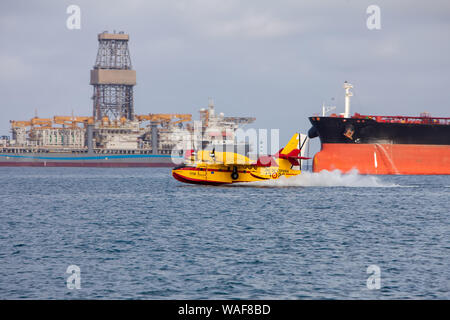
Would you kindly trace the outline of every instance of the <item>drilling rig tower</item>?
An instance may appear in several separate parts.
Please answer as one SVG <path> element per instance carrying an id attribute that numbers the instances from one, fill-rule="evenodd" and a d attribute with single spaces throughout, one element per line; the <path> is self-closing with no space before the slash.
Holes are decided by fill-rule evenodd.
<path id="1" fill-rule="evenodd" d="M 96 61 L 94 67 L 91 71 L 90 83 L 93 87 L 94 91 L 93 96 L 93 115 L 95 120 L 100 120 L 106 117 L 111 120 L 117 120 L 121 119 L 134 120 L 133 91 L 133 87 L 136 83 L 136 71 L 132 69 L 131 61 L 128 46 L 129 35 L 122 32 L 116 33 L 108 33 L 106 31 L 98 35 L 99 46 Z"/>

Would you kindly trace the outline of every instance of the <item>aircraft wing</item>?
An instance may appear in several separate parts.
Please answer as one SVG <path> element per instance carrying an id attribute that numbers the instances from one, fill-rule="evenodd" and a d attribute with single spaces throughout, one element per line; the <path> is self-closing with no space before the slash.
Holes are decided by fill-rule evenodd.
<path id="1" fill-rule="evenodd" d="M 197 153 L 197 160 L 199 161 L 218 164 L 229 165 L 239 166 L 240 165 L 250 165 L 254 162 L 246 156 L 237 153 L 229 152 L 214 152 L 207 150 L 202 150 Z"/>

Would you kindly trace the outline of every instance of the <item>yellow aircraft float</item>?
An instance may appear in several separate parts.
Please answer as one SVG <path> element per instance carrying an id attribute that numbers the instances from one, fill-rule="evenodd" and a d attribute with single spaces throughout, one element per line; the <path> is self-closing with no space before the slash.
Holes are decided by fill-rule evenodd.
<path id="1" fill-rule="evenodd" d="M 300 156 L 300 151 L 306 140 L 300 145 L 300 136 L 297 132 L 290 140 L 286 146 L 272 156 L 268 155 L 259 157 L 256 163 L 247 157 L 237 153 L 229 152 L 218 152 L 205 150 L 190 154 L 187 162 L 173 169 L 172 174 L 174 178 L 184 183 L 218 185 L 245 182 L 251 182 L 277 179 L 281 176 L 291 177 L 301 174 L 301 169 L 299 160 L 309 158 Z M 295 165 L 299 169 L 294 169 Z"/>

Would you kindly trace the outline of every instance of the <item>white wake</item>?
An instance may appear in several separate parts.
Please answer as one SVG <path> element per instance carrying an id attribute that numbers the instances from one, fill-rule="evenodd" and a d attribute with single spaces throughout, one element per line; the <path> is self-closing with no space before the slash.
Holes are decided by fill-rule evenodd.
<path id="1" fill-rule="evenodd" d="M 235 185 L 241 186 L 245 185 L 255 187 L 294 187 L 298 186 L 305 187 L 398 187 L 399 185 L 393 183 L 382 181 L 381 178 L 374 176 L 360 175 L 356 169 L 344 174 L 338 170 L 330 171 L 324 170 L 318 173 L 302 172 L 300 175 L 288 178 L 283 176 L 276 180 L 270 180 L 246 183 L 232 184 Z"/>

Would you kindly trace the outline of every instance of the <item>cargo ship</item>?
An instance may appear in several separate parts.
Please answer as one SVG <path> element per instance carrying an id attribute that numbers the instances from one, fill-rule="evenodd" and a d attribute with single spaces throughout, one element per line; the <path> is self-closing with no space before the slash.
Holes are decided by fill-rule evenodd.
<path id="1" fill-rule="evenodd" d="M 200 120 L 192 121 L 192 114 L 157 113 L 139 114 L 134 113 L 133 87 L 136 83 L 136 71 L 132 69 L 131 60 L 128 47 L 129 35 L 122 32 L 112 33 L 105 32 L 98 34 L 99 47 L 95 64 L 90 73 L 90 83 L 93 87 L 93 116 L 55 116 L 48 118 L 40 118 L 36 116 L 29 120 L 22 121 L 10 120 L 12 136 L 0 136 L 0 166 L 93 167 L 174 167 L 183 161 L 186 151 L 196 149 L 215 148 L 218 152 L 221 148 L 238 149 L 246 153 L 250 151 L 249 143 L 237 141 L 235 134 L 239 127 L 254 122 L 254 117 L 225 117 L 223 113 L 216 114 L 214 104 L 211 98 L 207 107 L 200 110 Z"/>
<path id="2" fill-rule="evenodd" d="M 350 101 L 352 85 L 346 82 L 344 86 L 345 92 L 345 112 L 341 114 L 333 114 L 325 117 L 325 108 L 321 116 L 313 116 L 309 118 L 312 126 L 308 133 L 309 138 L 319 137 L 321 144 L 321 150 L 315 154 L 313 161 L 313 171 L 318 172 L 325 170 L 338 170 L 346 172 L 356 169 L 362 174 L 403 175 L 450 175 L 450 118 L 438 117 L 432 117 L 427 113 L 422 113 L 419 117 L 407 116 L 389 116 L 363 115 L 356 113 L 350 116 Z"/>

